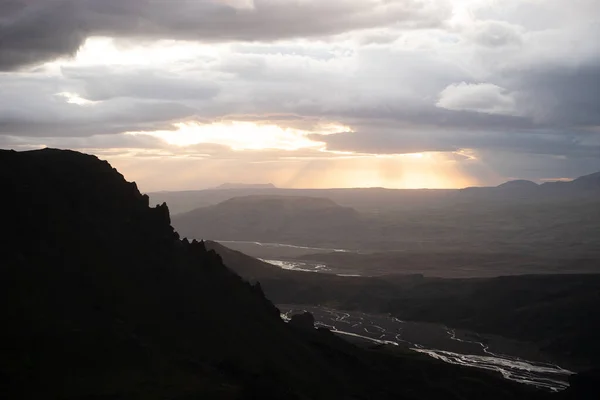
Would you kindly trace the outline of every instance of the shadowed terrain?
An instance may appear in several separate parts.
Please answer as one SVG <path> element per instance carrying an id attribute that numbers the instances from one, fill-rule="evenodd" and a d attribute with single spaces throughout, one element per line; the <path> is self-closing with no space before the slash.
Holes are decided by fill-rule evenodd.
<path id="1" fill-rule="evenodd" d="M 529 275 L 486 278 L 452 279 L 429 278 L 419 274 L 409 275 L 386 275 L 374 277 L 347 277 L 330 274 L 284 270 L 213 242 L 207 242 L 207 246 L 220 254 L 228 265 L 242 276 L 260 282 L 268 298 L 276 303 L 321 305 L 344 310 L 359 310 L 367 312 L 389 313 L 403 320 L 438 322 L 453 327 L 470 329 L 478 332 L 496 334 L 533 343 L 540 349 L 569 364 L 585 368 L 597 365 L 600 355 L 600 345 L 596 338 L 596 333 L 600 328 L 600 318 L 596 310 L 600 309 L 600 275 Z"/>
<path id="2" fill-rule="evenodd" d="M 265 297 L 260 285 L 250 285 L 224 265 L 223 257 L 198 242 L 182 241 L 172 228 L 166 204 L 150 209 L 147 198 L 106 162 L 76 152 L 47 149 L 21 153 L 0 150 L 0 178 L 8 196 L 2 196 L 3 228 L 6 233 L 0 271 L 0 304 L 4 327 L 1 332 L 0 389 L 4 398 L 111 399 L 278 398 L 295 399 L 422 399 L 433 398 L 458 399 L 550 398 L 547 394 L 499 379 L 485 372 L 445 365 L 418 354 L 394 354 L 384 349 L 359 348 L 323 330 L 297 329 L 282 322 L 279 312 Z"/>
<path id="3" fill-rule="evenodd" d="M 432 276 L 451 277 L 489 276 L 541 273 L 599 273 L 600 257 L 600 175 L 593 174 L 568 182 L 557 182 L 538 185 L 532 182 L 514 181 L 492 188 L 470 188 L 462 190 L 431 190 L 339 189 L 315 190 L 263 189 L 261 193 L 239 190 L 218 190 L 170 193 L 159 196 L 151 193 L 151 198 L 198 200 L 197 209 L 173 216 L 173 226 L 185 237 L 226 241 L 253 241 L 330 249 L 344 249 L 348 252 L 314 251 L 315 255 L 305 252 L 301 254 L 283 253 L 281 246 L 269 255 L 259 249 L 228 243 L 238 249 L 260 258 L 278 258 L 283 256 L 325 263 L 337 269 L 359 270 L 360 275 L 378 275 L 398 273 L 421 273 Z"/>
<path id="4" fill-rule="evenodd" d="M 231 240 L 249 240 L 293 242 L 301 237 L 308 237 L 315 234 L 319 237 L 339 236 L 342 231 L 351 236 L 359 227 L 358 214 L 353 208 L 342 207 L 330 200 L 325 198 L 284 196 L 269 196 L 253 195 L 233 198 L 216 205 L 198 209 L 175 216 L 173 222 L 182 236 L 194 238 L 210 237 Z"/>

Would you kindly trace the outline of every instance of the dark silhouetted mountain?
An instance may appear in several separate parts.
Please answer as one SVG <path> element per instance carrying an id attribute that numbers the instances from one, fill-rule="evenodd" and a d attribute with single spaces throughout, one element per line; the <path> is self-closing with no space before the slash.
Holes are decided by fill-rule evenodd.
<path id="1" fill-rule="evenodd" d="M 527 189 L 534 190 L 538 188 L 537 184 L 531 181 L 527 180 L 513 180 L 504 183 L 496 187 L 511 190 L 525 190 Z"/>
<path id="2" fill-rule="evenodd" d="M 589 174 L 589 175 L 582 176 L 570 182 L 567 182 L 566 184 L 579 189 L 592 190 L 600 191 L 600 172 Z"/>
<path id="3" fill-rule="evenodd" d="M 240 189 L 276 189 L 276 186 L 271 183 L 263 184 L 255 184 L 233 183 L 228 183 L 230 182 L 219 185 L 212 190 L 217 190 Z"/>
<path id="4" fill-rule="evenodd" d="M 600 172 L 582 176 L 570 181 L 556 181 L 546 182 L 540 185 L 540 192 L 545 195 L 562 196 L 574 196 L 572 197 L 589 195 L 593 195 L 597 200 L 600 195 Z"/>
<path id="5" fill-rule="evenodd" d="M 304 243 L 307 237 L 312 238 L 313 242 L 323 244 L 331 234 L 338 236 L 340 232 L 349 231 L 359 226 L 359 215 L 354 209 L 340 206 L 331 200 L 322 198 L 287 196 L 252 195 L 241 197 L 235 197 L 213 206 L 205 207 L 174 216 L 173 225 L 183 236 L 224 240 L 248 240 L 290 242 L 301 238 Z"/>
<path id="6" fill-rule="evenodd" d="M 241 252 L 233 250 L 214 241 L 206 240 L 205 245 L 208 249 L 213 250 L 220 255 L 228 266 L 241 276 L 249 280 L 254 281 L 267 277 L 267 278 L 281 276 L 296 276 L 295 271 L 285 270 L 276 266 L 247 255 Z"/>
<path id="7" fill-rule="evenodd" d="M 483 372 L 448 366 L 425 358 L 390 357 L 373 350 L 361 350 L 330 334 L 297 330 L 283 323 L 276 308 L 264 297 L 260 284 L 251 285 L 223 265 L 222 258 L 200 242 L 181 240 L 171 227 L 167 205 L 149 208 L 148 199 L 111 166 L 95 157 L 74 152 L 49 149 L 26 152 L 0 151 L 0 179 L 4 191 L 1 200 L 3 237 L 0 270 L 0 313 L 4 325 L 0 333 L 0 397 L 8 399 L 185 399 L 208 398 L 231 399 L 418 399 L 431 398 L 462 399 L 545 398 L 542 393 L 501 380 Z"/>
<path id="8" fill-rule="evenodd" d="M 153 204 L 167 203 L 174 214 L 180 214 L 198 208 L 217 204 L 233 197 L 240 197 L 259 194 L 264 195 L 295 196 L 329 198 L 341 206 L 353 208 L 360 212 L 368 211 L 395 210 L 411 210 L 432 207 L 444 207 L 451 208 L 457 204 L 462 204 L 466 201 L 496 201 L 499 193 L 503 193 L 501 200 L 509 202 L 514 201 L 521 201 L 525 198 L 517 190 L 517 196 L 510 196 L 511 191 L 503 190 L 496 187 L 473 187 L 462 189 L 395 189 L 373 188 L 317 189 L 302 189 L 268 188 L 259 189 L 246 187 L 226 190 L 211 190 L 159 192 L 149 193 Z M 535 187 L 531 184 L 523 183 L 516 183 L 520 187 L 530 186 L 533 194 L 537 193 L 537 196 L 526 196 L 525 199 L 548 202 L 581 197 L 598 198 L 600 190 L 598 179 L 600 172 L 578 178 L 569 182 L 548 182 L 537 186 L 539 190 L 534 191 Z M 590 190 L 581 190 L 582 187 L 593 188 Z M 514 185 L 511 182 L 507 182 L 509 188 Z"/>
<path id="9" fill-rule="evenodd" d="M 495 187 L 474 187 L 461 190 L 459 198 L 464 201 L 477 202 L 485 201 L 491 204 L 517 204 L 537 202 L 538 203 L 562 203 L 576 201 L 600 200 L 600 173 L 597 173 L 580 177 L 571 181 L 556 181 L 546 182 L 540 185 L 530 181 L 524 180 L 516 180 L 507 182 Z"/>

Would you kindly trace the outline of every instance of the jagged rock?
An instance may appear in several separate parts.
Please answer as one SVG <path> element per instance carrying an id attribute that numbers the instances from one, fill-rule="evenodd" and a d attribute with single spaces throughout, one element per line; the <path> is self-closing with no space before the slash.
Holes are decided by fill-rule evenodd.
<path id="1" fill-rule="evenodd" d="M 265 298 L 265 295 L 262 289 L 261 283 L 257 281 L 254 285 L 252 285 L 253 288 L 257 294 L 261 297 Z"/>
<path id="2" fill-rule="evenodd" d="M 301 329 L 310 330 L 314 329 L 314 325 L 315 321 L 314 316 L 309 312 L 305 312 L 301 314 L 296 314 L 292 316 L 289 322 L 290 325 Z"/>

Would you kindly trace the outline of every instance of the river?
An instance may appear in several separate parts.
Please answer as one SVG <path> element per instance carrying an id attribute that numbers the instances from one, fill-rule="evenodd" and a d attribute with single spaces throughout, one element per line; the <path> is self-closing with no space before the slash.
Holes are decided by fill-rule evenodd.
<path id="1" fill-rule="evenodd" d="M 262 261 L 276 266 L 283 269 L 307 272 L 314 272 L 332 274 L 343 276 L 360 276 L 359 272 L 351 269 L 334 268 L 322 262 L 306 260 L 299 260 L 300 257 L 311 254 L 339 252 L 337 253 L 345 253 L 352 252 L 351 250 L 335 248 L 313 247 L 276 243 L 266 243 L 254 241 L 229 241 L 219 240 L 218 242 L 230 248 L 254 257 Z"/>
<path id="2" fill-rule="evenodd" d="M 226 245 L 237 244 L 241 244 L 252 245 L 270 248 L 284 248 L 306 250 L 321 252 L 353 252 L 350 250 L 344 249 L 330 248 L 314 247 L 294 245 L 290 244 L 272 243 L 268 243 L 253 241 L 238 241 L 218 240 L 214 240 L 217 242 Z"/>
<path id="3" fill-rule="evenodd" d="M 336 310 L 322 307 L 291 305 L 278 305 L 284 320 L 288 320 L 294 314 L 308 311 L 314 315 L 317 327 L 324 327 L 337 334 L 360 338 L 377 343 L 404 347 L 448 363 L 488 370 L 498 372 L 506 379 L 556 392 L 568 388 L 568 377 L 575 373 L 550 362 L 528 345 L 506 339 L 452 329 L 442 325 L 436 324 L 403 321 L 390 316 Z"/>

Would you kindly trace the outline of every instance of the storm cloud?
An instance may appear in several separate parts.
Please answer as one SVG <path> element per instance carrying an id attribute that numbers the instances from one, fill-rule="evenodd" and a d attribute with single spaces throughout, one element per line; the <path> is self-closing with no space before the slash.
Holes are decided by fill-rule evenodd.
<path id="1" fill-rule="evenodd" d="M 11 0 L 0 7 L 0 51 L 3 56 L 0 60 L 0 69 L 11 69 L 75 52 L 86 37 L 98 35 L 138 38 L 182 39 L 209 42 L 232 41 L 267 41 L 341 33 L 350 30 L 391 25 L 403 25 L 407 27 L 431 27 L 440 25 L 450 12 L 448 7 L 433 7 L 431 3 L 417 0 L 394 1 L 372 0 L 310 1 L 292 2 L 284 0 L 221 1 L 215 0 L 171 0 L 167 1 L 141 0 Z"/>
<path id="2" fill-rule="evenodd" d="M 7 0 L 0 2 L 0 147 L 32 148 L 44 145 L 82 149 L 109 157 L 185 157 L 198 172 L 209 158 L 212 166 L 225 159 L 232 171 L 243 171 L 251 162 L 260 177 L 258 164 L 275 162 L 285 170 L 300 159 L 310 162 L 346 157 L 390 156 L 411 153 L 438 153 L 472 177 L 501 176 L 541 180 L 553 177 L 574 177 L 600 169 L 600 44 L 600 6 L 596 0 L 561 1 L 509 0 L 495 3 L 482 0 L 346 0 L 327 1 L 245 0 Z M 213 127 L 221 129 L 231 123 L 250 127 L 220 140 L 206 133 Z M 491 174 L 473 169 L 485 165 L 496 172 Z M 257 146 L 249 146 L 249 137 L 256 138 Z M 282 183 L 295 181 L 290 177 L 280 177 Z M 245 149 L 234 149 L 236 143 L 244 143 Z"/>

